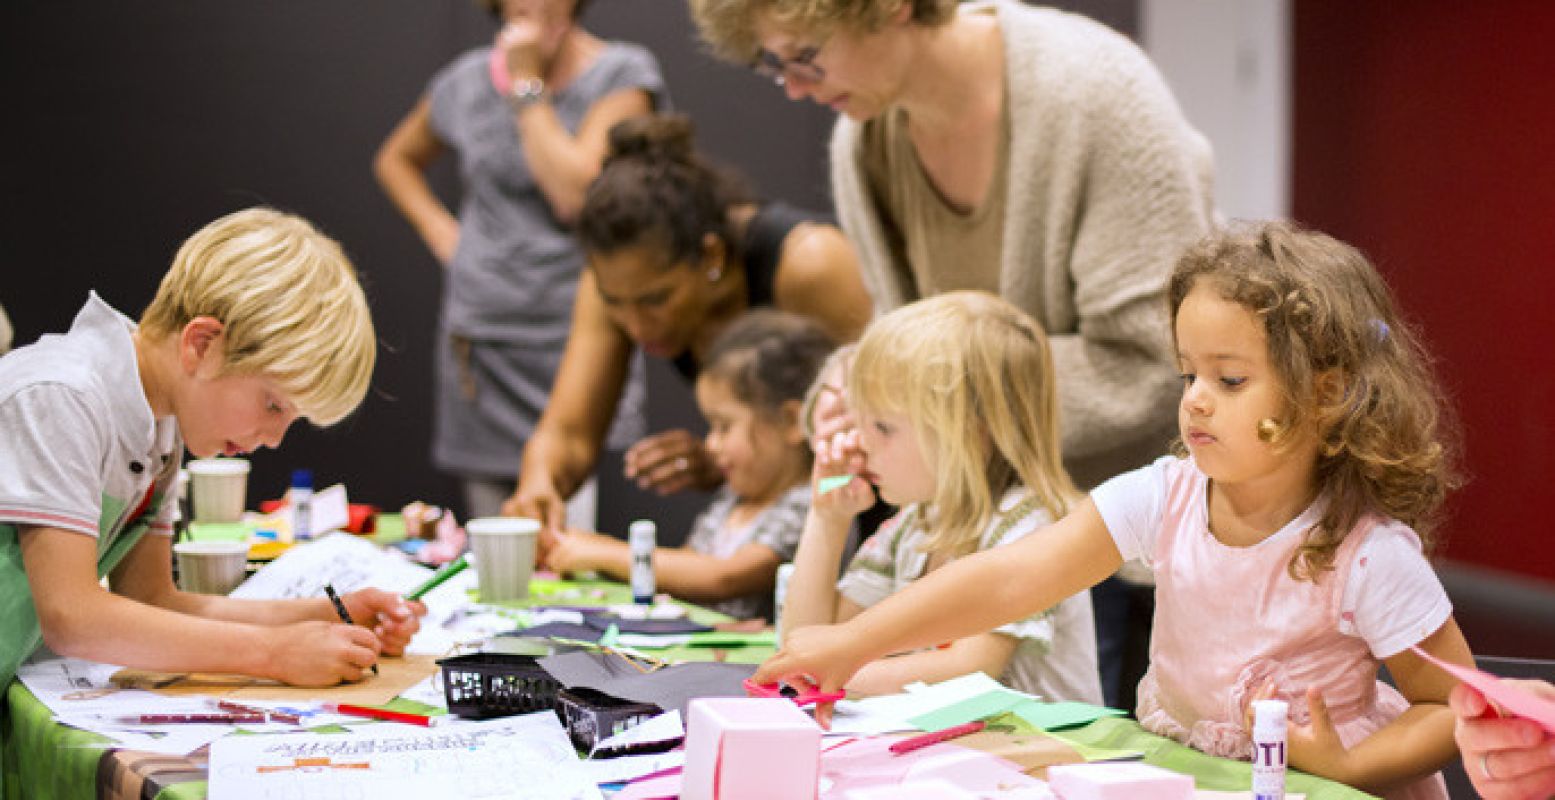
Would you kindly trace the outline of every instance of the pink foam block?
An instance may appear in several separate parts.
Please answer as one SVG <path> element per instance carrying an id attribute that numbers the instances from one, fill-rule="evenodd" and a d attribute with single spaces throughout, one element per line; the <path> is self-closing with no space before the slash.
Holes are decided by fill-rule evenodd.
<path id="1" fill-rule="evenodd" d="M 1194 793 L 1194 781 L 1190 776 L 1139 763 L 1093 763 L 1055 766 L 1048 768 L 1049 788 L 1063 800 L 1130 800 L 1147 797 L 1153 800 L 1192 800 Z"/>
<path id="2" fill-rule="evenodd" d="M 726 698 L 693 699 L 688 708 L 682 800 L 811 800 L 817 796 L 821 731 L 813 720 L 788 699 Z"/>
<path id="3" fill-rule="evenodd" d="M 888 786 L 880 786 L 850 791 L 845 796 L 845 800 L 979 800 L 979 795 L 956 786 L 944 780 L 935 779 Z"/>

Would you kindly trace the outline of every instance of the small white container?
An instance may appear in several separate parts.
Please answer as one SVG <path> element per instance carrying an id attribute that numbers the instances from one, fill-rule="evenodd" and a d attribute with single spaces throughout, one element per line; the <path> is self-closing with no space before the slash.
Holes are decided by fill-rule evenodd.
<path id="1" fill-rule="evenodd" d="M 469 535 L 476 568 L 481 602 L 499 602 L 528 598 L 530 580 L 533 573 L 537 540 L 542 525 L 536 520 L 518 517 L 484 517 L 470 520 L 465 527 Z"/>
<path id="2" fill-rule="evenodd" d="M 1287 767 L 1287 748 L 1288 704 L 1283 700 L 1263 700 L 1253 702 L 1254 720 L 1252 735 L 1253 754 L 1252 763 L 1252 795 L 1255 800 L 1282 800 L 1285 796 L 1285 782 Z"/>
<path id="3" fill-rule="evenodd" d="M 248 543 L 239 541 L 190 541 L 175 544 L 173 548 L 179 569 L 179 586 L 183 591 L 206 594 L 227 595 L 246 579 L 247 556 L 249 551 Z"/>
<path id="4" fill-rule="evenodd" d="M 234 458 L 193 459 L 186 465 L 191 477 L 191 486 L 193 493 L 193 520 L 200 522 L 237 522 L 242 518 L 246 500 L 246 486 L 251 465 L 246 459 Z"/>

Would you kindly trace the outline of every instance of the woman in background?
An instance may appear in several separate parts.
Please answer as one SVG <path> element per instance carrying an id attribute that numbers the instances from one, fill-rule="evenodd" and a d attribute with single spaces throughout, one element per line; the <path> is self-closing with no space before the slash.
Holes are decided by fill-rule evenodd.
<path id="1" fill-rule="evenodd" d="M 714 341 L 727 325 L 748 309 L 768 306 L 810 318 L 837 342 L 853 341 L 867 322 L 872 311 L 851 246 L 825 214 L 753 199 L 737 178 L 705 161 L 694 151 L 690 121 L 679 116 L 657 116 L 624 121 L 610 133 L 610 157 L 585 198 L 579 233 L 589 263 L 580 285 L 566 347 L 549 406 L 524 452 L 517 488 L 505 511 L 540 519 L 552 533 L 564 530 L 562 505 L 594 467 L 609 421 L 619 401 L 634 348 L 670 361 L 689 382 L 694 381 Z M 666 493 L 692 488 L 712 489 L 722 478 L 700 439 L 686 430 L 659 433 L 634 445 L 626 456 L 626 473 L 642 487 Z"/>
<path id="2" fill-rule="evenodd" d="M 381 146 L 374 164 L 379 183 L 447 271 L 438 329 L 433 464 L 463 480 L 467 515 L 494 515 L 514 487 L 513 471 L 542 411 L 560 359 L 584 257 L 572 232 L 587 188 L 604 160 L 607 131 L 619 121 L 651 112 L 663 97 L 663 82 L 654 56 L 638 45 L 600 40 L 576 24 L 586 0 L 484 0 L 503 25 L 493 45 L 466 52 L 434 76 L 427 91 Z M 450 149 L 458 155 L 464 194 L 457 217 L 434 195 L 425 177 L 429 166 Z M 641 435 L 643 386 L 640 368 L 634 371 L 610 444 L 621 448 Z M 581 505 L 579 523 L 592 528 L 592 492 Z"/>

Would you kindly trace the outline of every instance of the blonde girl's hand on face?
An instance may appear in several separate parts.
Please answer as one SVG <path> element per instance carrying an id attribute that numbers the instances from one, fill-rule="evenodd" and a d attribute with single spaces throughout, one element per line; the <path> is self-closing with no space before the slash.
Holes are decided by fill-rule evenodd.
<path id="1" fill-rule="evenodd" d="M 815 625 L 784 633 L 782 648 L 759 667 L 751 681 L 760 684 L 780 682 L 798 689 L 814 688 L 823 693 L 841 690 L 852 677 L 868 660 L 859 656 L 850 646 L 858 637 L 841 625 Z M 815 706 L 815 718 L 824 727 L 829 727 L 833 709 L 833 703 L 820 703 Z"/>
<path id="2" fill-rule="evenodd" d="M 1455 715 L 1455 740 L 1462 753 L 1463 767 L 1479 795 L 1490 800 L 1525 800 L 1555 796 L 1555 736 L 1530 720 L 1512 717 L 1503 717 L 1478 691 L 1461 684 L 1452 689 L 1449 703 Z M 1555 701 L 1555 686 L 1542 681 L 1508 680 L 1513 684 L 1547 700 Z"/>
<path id="3" fill-rule="evenodd" d="M 875 501 L 874 491 L 868 481 L 861 477 L 866 463 L 862 451 L 858 446 L 858 434 L 856 430 L 836 432 L 830 439 L 815 449 L 815 457 L 812 469 L 812 491 L 811 510 L 819 517 L 829 523 L 828 528 L 844 530 L 854 517 L 871 507 Z M 822 483 L 828 479 L 852 475 L 850 481 L 838 488 L 822 492 Z"/>
<path id="4" fill-rule="evenodd" d="M 367 674 L 369 669 L 378 659 L 381 648 L 378 638 L 368 629 L 358 625 L 348 625 L 340 622 L 308 621 L 269 628 L 266 632 L 269 667 L 262 674 L 290 685 L 310 687 L 332 686 L 344 682 L 361 681 Z"/>

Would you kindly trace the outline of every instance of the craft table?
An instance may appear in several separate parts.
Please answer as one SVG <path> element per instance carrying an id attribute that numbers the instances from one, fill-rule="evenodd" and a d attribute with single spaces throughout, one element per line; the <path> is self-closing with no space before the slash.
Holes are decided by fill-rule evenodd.
<path id="1" fill-rule="evenodd" d="M 18 681 L 7 687 L 5 707 L 0 710 L 0 735 L 3 739 L 5 797 L 11 800 L 82 800 L 98 797 L 122 800 L 200 800 L 206 796 L 206 762 L 203 753 L 184 758 L 105 749 L 103 737 L 53 723 L 51 711 Z M 1143 730 L 1133 720 L 1110 718 L 1063 732 L 1068 738 L 1094 747 L 1137 750 L 1145 753 L 1145 762 L 1193 775 L 1200 789 L 1246 790 L 1250 783 L 1250 766 L 1244 762 L 1214 758 Z M 537 581 L 531 599 L 515 606 L 538 604 L 591 605 L 630 602 L 629 588 L 612 582 Z M 653 652 L 665 658 L 679 660 L 725 659 L 755 664 L 773 653 L 770 647 L 752 646 L 724 649 L 684 646 Z M 1372 796 L 1336 783 L 1292 772 L 1288 785 L 1291 792 L 1304 792 L 1310 800 L 1363 800 Z M 403 537 L 396 519 L 391 517 L 377 538 L 384 543 Z M 697 621 L 714 622 L 728 619 L 714 612 L 692 606 L 691 617 Z"/>

